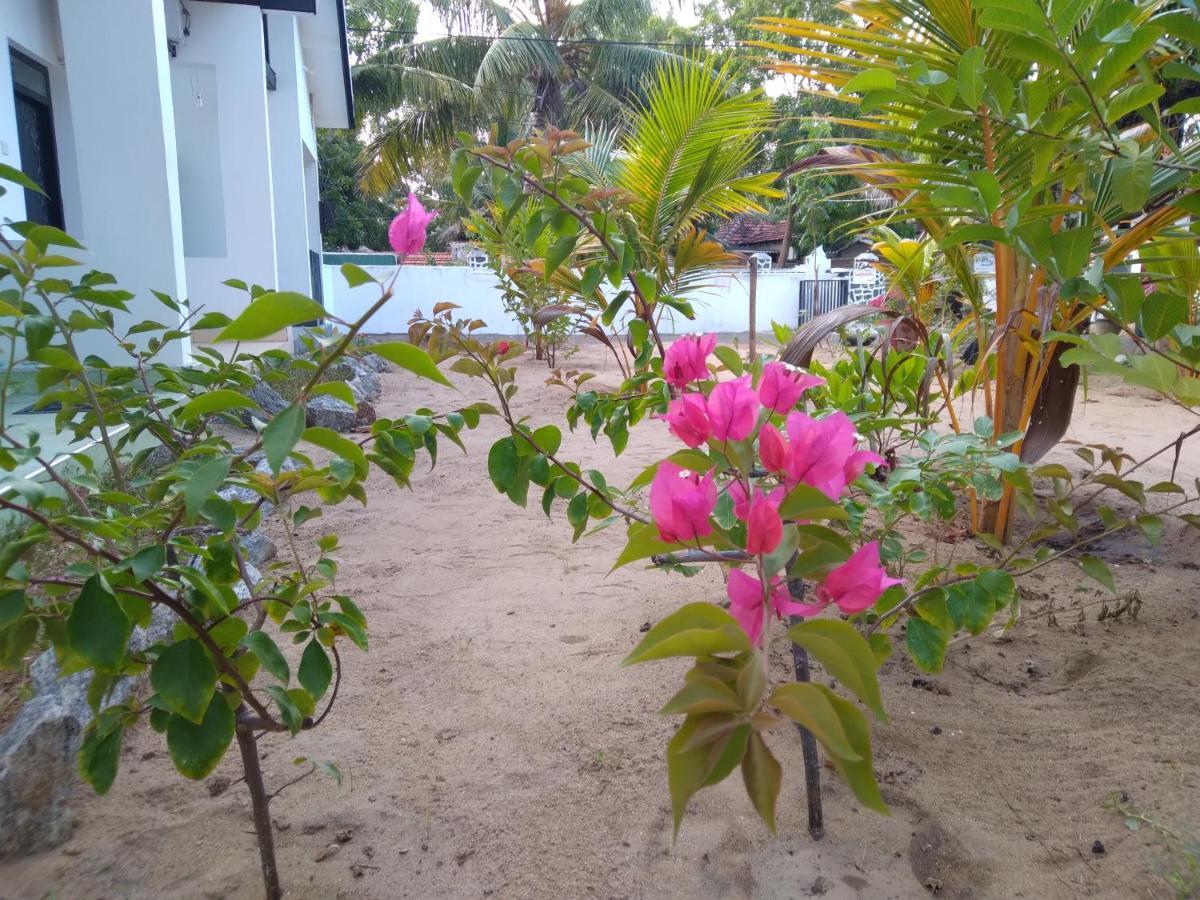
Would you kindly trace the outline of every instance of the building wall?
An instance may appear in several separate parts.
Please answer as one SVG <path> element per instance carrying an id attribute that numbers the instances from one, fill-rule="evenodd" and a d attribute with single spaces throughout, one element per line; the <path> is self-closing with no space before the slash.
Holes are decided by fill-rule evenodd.
<path id="1" fill-rule="evenodd" d="M 296 20 L 293 15 L 278 15 L 267 16 L 270 38 L 271 64 L 276 74 L 276 90 L 267 93 L 269 119 L 279 288 L 308 295 L 312 291 L 309 255 L 307 193 L 305 177 L 305 138 L 312 130 Z"/>
<path id="2" fill-rule="evenodd" d="M 455 317 L 484 319 L 490 333 L 520 334 L 520 324 L 503 309 L 501 295 L 492 272 L 464 267 L 394 266 L 363 268 L 385 285 L 394 277 L 393 299 L 373 318 L 364 331 L 368 333 L 404 333 L 415 309 L 429 316 L 435 303 L 449 301 L 461 305 Z M 661 331 L 666 334 L 698 332 L 749 332 L 748 275 L 740 273 L 713 275 L 709 289 L 691 296 L 698 317 L 693 321 L 667 310 Z M 757 280 L 756 307 L 756 331 L 768 331 L 773 320 L 793 326 L 798 322 L 800 275 L 793 271 L 761 273 Z M 379 287 L 369 284 L 350 289 L 336 266 L 325 266 L 326 307 L 344 321 L 355 321 L 379 298 Z"/>
<path id="3" fill-rule="evenodd" d="M 201 132 L 202 122 L 215 119 L 218 131 L 215 139 L 208 128 L 204 139 L 193 145 L 179 141 L 179 167 L 182 172 L 205 171 L 204 190 L 215 190 L 219 183 L 223 217 L 218 217 L 215 201 L 204 215 L 194 211 L 205 199 L 190 192 L 183 197 L 192 222 L 206 225 L 202 242 L 188 241 L 185 249 L 188 298 L 194 306 L 235 315 L 245 304 L 247 295 L 222 283 L 232 278 L 270 288 L 278 286 L 272 159 L 261 12 L 256 5 L 196 3 L 187 6 L 191 14 L 190 35 L 181 41 L 172 64 L 173 83 L 185 82 L 181 92 L 188 95 L 193 84 L 207 83 L 214 93 L 181 105 L 176 112 L 180 134 Z"/>

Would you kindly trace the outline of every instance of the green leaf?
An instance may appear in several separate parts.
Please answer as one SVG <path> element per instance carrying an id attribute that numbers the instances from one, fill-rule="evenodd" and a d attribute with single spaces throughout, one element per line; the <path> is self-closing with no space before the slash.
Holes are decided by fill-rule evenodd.
<path id="1" fill-rule="evenodd" d="M 295 735 L 302 729 L 304 714 L 292 693 L 277 685 L 270 685 L 265 689 L 277 703 L 282 721 L 287 727 L 291 734 Z"/>
<path id="2" fill-rule="evenodd" d="M 166 562 L 166 548 L 160 544 L 152 544 L 143 548 L 131 557 L 122 561 L 121 568 L 129 568 L 136 582 L 141 583 L 161 569 Z"/>
<path id="3" fill-rule="evenodd" d="M 1155 102 L 1165 91 L 1165 85 L 1154 83 L 1139 82 L 1123 89 L 1114 96 L 1109 102 L 1105 120 L 1107 124 L 1112 124 L 1131 112 L 1139 108 Z"/>
<path id="4" fill-rule="evenodd" d="M 274 416 L 264 429 L 262 435 L 262 443 L 265 456 L 273 474 L 278 475 L 284 462 L 299 441 L 304 430 L 305 418 L 304 410 L 297 404 L 293 404 Z"/>
<path id="5" fill-rule="evenodd" d="M 1097 557 L 1089 555 L 1082 555 L 1077 561 L 1081 569 L 1085 574 L 1104 585 L 1112 593 L 1116 594 L 1116 586 L 1109 567 Z"/>
<path id="6" fill-rule="evenodd" d="M 956 627 L 965 628 L 973 635 L 978 635 L 991 623 L 996 607 L 995 603 L 991 595 L 977 579 L 951 585 L 947 590 L 947 608 Z"/>
<path id="7" fill-rule="evenodd" d="M 738 695 L 725 683 L 714 677 L 706 676 L 689 677 L 688 683 L 668 701 L 659 712 L 664 715 L 719 713 L 737 713 L 742 711 L 743 704 Z"/>
<path id="8" fill-rule="evenodd" d="M 242 394 L 228 389 L 219 389 L 214 391 L 203 393 L 195 397 L 182 408 L 179 414 L 181 421 L 186 421 L 201 416 L 234 409 L 258 409 L 257 404 Z"/>
<path id="9" fill-rule="evenodd" d="M 341 381 L 330 381 L 317 384 L 310 392 L 310 396 L 325 395 L 332 396 L 354 409 L 358 402 L 348 383 Z"/>
<path id="10" fill-rule="evenodd" d="M 890 70 L 883 68 L 871 68 L 859 72 L 846 82 L 839 91 L 842 95 L 852 93 L 863 93 L 874 90 L 895 90 L 897 83 L 896 75 Z"/>
<path id="11" fill-rule="evenodd" d="M 7 181 L 18 185 L 37 194 L 45 196 L 45 191 L 35 182 L 20 170 L 6 164 L 0 163 L 0 180 Z"/>
<path id="12" fill-rule="evenodd" d="M 101 729 L 99 721 L 93 721 L 88 727 L 78 753 L 78 768 L 81 775 L 100 796 L 106 794 L 114 782 L 118 768 L 124 729 L 119 722 L 106 729 Z"/>
<path id="13" fill-rule="evenodd" d="M 782 784 L 782 768 L 771 752 L 760 734 L 755 732 L 750 735 L 746 752 L 742 760 L 742 774 L 747 793 L 760 816 L 772 834 L 776 833 L 775 805 Z"/>
<path id="14" fill-rule="evenodd" d="M 213 771 L 225 754 L 234 736 L 235 715 L 223 695 L 215 693 L 200 723 L 196 724 L 172 712 L 167 725 L 167 743 L 171 758 L 178 771 L 186 777 L 195 780 L 204 779 Z"/>
<path id="15" fill-rule="evenodd" d="M 678 656 L 708 656 L 724 652 L 744 652 L 752 649 L 746 633 L 731 615 L 713 604 L 701 602 L 686 605 L 657 623 L 630 654 L 622 661 L 622 666 L 646 661 Z"/>
<path id="16" fill-rule="evenodd" d="M 912 658 L 919 668 L 934 675 L 940 672 L 944 663 L 944 657 L 948 641 L 948 633 L 919 617 L 908 618 L 906 625 L 906 645 Z"/>
<path id="17" fill-rule="evenodd" d="M 507 493 L 517 481 L 520 459 L 514 437 L 509 436 L 499 440 L 491 447 L 488 457 L 488 473 L 497 490 L 502 493 Z"/>
<path id="18" fill-rule="evenodd" d="M 152 665 L 150 676 L 151 685 L 171 711 L 196 724 L 202 721 L 214 693 L 217 674 L 213 664 L 198 639 L 186 639 L 169 646 Z"/>
<path id="19" fill-rule="evenodd" d="M 799 484 L 789 492 L 780 504 L 779 515 L 784 520 L 800 519 L 809 521 L 819 519 L 845 521 L 849 516 L 842 507 L 818 489 L 805 484 Z"/>
<path id="20" fill-rule="evenodd" d="M 544 277 L 548 279 L 569 255 L 574 250 L 577 237 L 574 233 L 557 239 L 547 252 L 544 261 Z"/>
<path id="21" fill-rule="evenodd" d="M 980 104 L 985 86 L 984 76 L 985 66 L 985 52 L 983 47 L 973 46 L 963 52 L 959 60 L 957 72 L 958 86 L 958 92 L 966 106 L 976 109 Z"/>
<path id="22" fill-rule="evenodd" d="M 359 266 L 351 263 L 345 263 L 339 268 L 349 287 L 353 288 L 368 283 L 378 283 L 376 279 Z"/>
<path id="23" fill-rule="evenodd" d="M 317 640 L 313 638 L 306 646 L 302 656 L 298 673 L 298 679 L 302 687 L 318 700 L 323 696 L 333 676 L 332 665 L 325 651 Z"/>
<path id="24" fill-rule="evenodd" d="M 20 590 L 11 590 L 0 595 L 0 630 L 24 615 L 26 604 L 26 594 Z"/>
<path id="25" fill-rule="evenodd" d="M 831 693 L 821 685 L 805 682 L 793 682 L 780 685 L 773 692 L 768 702 L 814 735 L 832 757 L 855 760 L 860 758 L 850 741 L 842 724 L 841 718 L 829 699 Z"/>
<path id="26" fill-rule="evenodd" d="M 873 766 L 869 724 L 862 712 L 849 701 L 839 696 L 824 685 L 816 685 L 818 689 L 825 693 L 832 707 L 838 716 L 847 739 L 857 755 L 857 759 L 831 755 L 831 761 L 842 777 L 854 792 L 857 798 L 865 807 L 886 815 L 889 811 L 876 782 Z"/>
<path id="27" fill-rule="evenodd" d="M 866 639 L 848 622 L 830 619 L 815 619 L 795 625 L 787 632 L 791 640 L 808 651 L 830 674 L 867 705 L 881 721 L 887 722 L 876 674 L 878 661 Z"/>
<path id="28" fill-rule="evenodd" d="M 272 638 L 266 633 L 262 631 L 254 631 L 242 638 L 240 645 L 250 650 L 258 658 L 264 669 L 286 685 L 290 678 L 290 667 Z"/>
<path id="29" fill-rule="evenodd" d="M 1147 338 L 1153 341 L 1168 336 L 1176 326 L 1187 321 L 1188 313 L 1188 301 L 1183 295 L 1160 290 L 1145 298 L 1141 310 L 1141 324 Z"/>
<path id="30" fill-rule="evenodd" d="M 67 633 L 72 651 L 98 671 L 115 671 L 123 663 L 132 629 L 132 624 L 115 597 L 99 575 L 93 575 L 85 582 L 79 595 L 72 605 L 67 621 Z"/>
<path id="31" fill-rule="evenodd" d="M 204 463 L 195 469 L 185 484 L 184 491 L 185 508 L 189 519 L 194 519 L 207 499 L 222 485 L 229 472 L 231 461 L 230 456 L 220 456 Z"/>
<path id="32" fill-rule="evenodd" d="M 325 309 L 314 300 L 296 292 L 266 292 L 256 298 L 227 326 L 217 336 L 216 341 L 252 341 L 267 337 L 286 327 L 324 318 Z"/>
<path id="33" fill-rule="evenodd" d="M 743 373 L 744 369 L 743 363 L 741 358 L 737 351 L 731 346 L 719 344 L 714 349 L 713 353 L 723 365 L 727 369 L 736 377 L 740 377 Z"/>
<path id="34" fill-rule="evenodd" d="M 369 465 L 363 449 L 355 442 L 328 428 L 320 427 L 309 427 L 302 432 L 301 439 L 334 453 L 352 463 L 359 478 L 366 478 L 369 473 Z"/>
<path id="35" fill-rule="evenodd" d="M 744 757 L 751 729 L 746 725 L 718 734 L 714 740 L 692 747 L 688 746 L 703 717 L 689 717 L 670 740 L 667 748 L 668 778 L 673 810 L 674 832 L 677 836 L 687 804 L 691 797 L 703 787 L 718 783 L 730 774 Z"/>
<path id="36" fill-rule="evenodd" d="M 553 425 L 545 425 L 534 431 L 532 438 L 544 454 L 551 455 L 556 454 L 561 445 L 562 436 L 560 429 Z"/>
<path id="37" fill-rule="evenodd" d="M 420 347 L 403 341 L 373 343 L 370 348 L 372 352 L 410 372 L 418 376 L 449 387 L 454 386 L 440 370 L 426 351 Z"/>

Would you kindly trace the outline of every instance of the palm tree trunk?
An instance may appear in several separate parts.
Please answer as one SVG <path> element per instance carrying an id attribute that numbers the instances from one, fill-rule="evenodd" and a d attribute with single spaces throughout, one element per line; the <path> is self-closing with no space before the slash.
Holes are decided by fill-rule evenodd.
<path id="1" fill-rule="evenodd" d="M 557 125 L 562 120 L 563 102 L 560 84 L 556 78 L 548 74 L 540 74 L 538 78 L 535 93 L 533 108 L 534 127 L 538 130 L 544 130 L 549 126 Z"/>

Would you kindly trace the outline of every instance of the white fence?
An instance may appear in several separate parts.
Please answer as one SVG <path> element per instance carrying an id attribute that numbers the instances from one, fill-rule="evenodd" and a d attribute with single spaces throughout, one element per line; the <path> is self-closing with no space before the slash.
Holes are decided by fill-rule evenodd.
<path id="1" fill-rule="evenodd" d="M 416 309 L 429 316 L 435 304 L 447 300 L 458 304 L 461 316 L 487 321 L 489 333 L 519 334 L 519 324 L 504 311 L 495 277 L 490 271 L 457 266 L 368 267 L 364 269 L 385 285 L 400 269 L 394 285 L 394 298 L 373 317 L 366 330 L 372 333 L 399 333 L 407 331 L 408 322 Z M 668 334 L 695 332 L 749 332 L 748 272 L 713 274 L 710 287 L 689 297 L 698 315 L 691 321 L 667 309 L 662 330 Z M 772 320 L 794 326 L 798 320 L 801 273 L 789 270 L 759 273 L 757 280 L 756 327 L 759 332 L 769 331 Z M 336 266 L 323 266 L 323 290 L 326 309 L 347 322 L 358 318 L 379 297 L 378 288 L 369 284 L 350 289 Z"/>

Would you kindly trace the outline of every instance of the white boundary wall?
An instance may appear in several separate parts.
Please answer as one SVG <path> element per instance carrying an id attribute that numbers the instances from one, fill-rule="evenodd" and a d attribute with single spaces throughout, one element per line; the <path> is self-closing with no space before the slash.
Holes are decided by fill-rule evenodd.
<path id="1" fill-rule="evenodd" d="M 446 300 L 460 305 L 456 317 L 483 319 L 489 333 L 520 334 L 519 324 L 504 311 L 496 279 L 490 271 L 458 266 L 364 267 L 365 271 L 386 285 L 400 268 L 391 301 L 372 318 L 365 331 L 369 333 L 405 333 L 415 309 L 429 317 L 435 304 Z M 663 332 L 669 334 L 693 332 L 748 332 L 748 273 L 739 272 L 713 275 L 710 287 L 689 297 L 698 314 L 692 321 L 668 310 L 663 319 Z M 773 320 L 793 326 L 797 324 L 801 273 L 792 270 L 758 274 L 756 326 L 759 332 L 769 331 Z M 326 309 L 345 321 L 355 321 L 379 296 L 378 288 L 369 284 L 349 289 L 337 266 L 323 266 L 323 286 Z"/>

